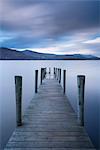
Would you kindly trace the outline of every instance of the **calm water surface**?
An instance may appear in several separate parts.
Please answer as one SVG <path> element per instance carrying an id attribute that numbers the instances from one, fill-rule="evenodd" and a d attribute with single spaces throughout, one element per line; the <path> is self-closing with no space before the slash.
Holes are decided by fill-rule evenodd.
<path id="1" fill-rule="evenodd" d="M 85 94 L 85 127 L 91 139 L 95 146 L 99 149 L 100 133 L 100 61 L 0 61 L 0 134 L 1 136 L 0 141 L 2 148 L 1 147 L 2 150 L 15 128 L 16 126 L 16 115 L 15 94 L 15 89 L 14 76 L 17 75 L 21 75 L 23 78 L 23 93 L 22 97 L 23 105 L 23 114 L 34 94 L 34 87 L 35 83 L 34 82 L 35 74 L 35 69 L 39 69 L 39 85 L 40 83 L 40 68 L 43 67 L 52 68 L 52 74 L 53 72 L 53 67 L 58 67 L 62 69 L 66 69 L 67 70 L 66 83 L 66 95 L 67 95 L 70 102 L 76 113 L 77 113 L 78 98 L 77 81 L 77 75 L 86 75 Z"/>

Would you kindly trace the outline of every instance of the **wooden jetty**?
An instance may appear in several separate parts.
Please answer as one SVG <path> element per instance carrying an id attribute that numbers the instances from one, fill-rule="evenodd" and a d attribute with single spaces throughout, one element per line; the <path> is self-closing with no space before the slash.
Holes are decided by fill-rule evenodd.
<path id="1" fill-rule="evenodd" d="M 56 79 L 45 79 L 40 86 L 37 93 L 35 95 L 25 113 L 23 117 L 22 123 L 23 125 L 16 128 L 8 142 L 5 148 L 5 150 L 95 150 L 95 149 L 90 139 L 83 126 L 80 126 L 77 122 L 77 117 L 70 104 L 67 98 L 64 94 L 63 90 L 61 86 Z"/>

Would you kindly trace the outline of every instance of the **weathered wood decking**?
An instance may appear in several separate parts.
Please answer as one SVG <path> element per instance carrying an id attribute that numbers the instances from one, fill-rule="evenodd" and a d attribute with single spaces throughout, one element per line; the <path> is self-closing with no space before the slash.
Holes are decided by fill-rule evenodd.
<path id="1" fill-rule="evenodd" d="M 61 87 L 57 81 L 53 79 L 46 79 L 40 87 L 38 92 L 33 99 L 30 104 L 23 118 L 23 126 L 19 127 L 16 128 L 9 141 L 7 145 L 6 146 L 5 150 L 94 150 L 93 146 L 88 136 L 83 127 L 80 127 L 77 123 L 77 118 L 67 99 L 64 95 Z"/>

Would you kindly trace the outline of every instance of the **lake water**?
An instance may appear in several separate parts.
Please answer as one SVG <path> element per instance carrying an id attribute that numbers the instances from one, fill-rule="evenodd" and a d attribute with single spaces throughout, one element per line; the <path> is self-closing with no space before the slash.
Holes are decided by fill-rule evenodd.
<path id="1" fill-rule="evenodd" d="M 39 71 L 39 80 L 38 84 L 40 84 L 40 71 L 41 67 L 47 67 L 47 69 L 50 67 L 53 74 L 53 69 L 54 67 L 61 68 L 62 70 L 66 69 L 66 94 L 70 102 L 76 113 L 77 113 L 78 98 L 77 79 L 77 75 L 84 75 L 86 76 L 85 89 L 85 127 L 91 139 L 95 146 L 95 147 L 99 149 L 100 133 L 100 61 L 70 61 L 51 61 L 47 60 L 49 61 L 0 61 L 0 137 L 1 135 L 0 141 L 2 148 L 1 147 L 2 150 L 15 128 L 16 126 L 16 116 L 15 89 L 15 85 L 14 76 L 17 75 L 21 75 L 23 78 L 23 93 L 22 97 L 23 107 L 23 114 L 34 94 L 34 89 L 35 81 L 34 83 L 35 74 L 35 70 L 38 69 Z M 61 80 L 61 85 L 63 81 L 63 77 Z"/>

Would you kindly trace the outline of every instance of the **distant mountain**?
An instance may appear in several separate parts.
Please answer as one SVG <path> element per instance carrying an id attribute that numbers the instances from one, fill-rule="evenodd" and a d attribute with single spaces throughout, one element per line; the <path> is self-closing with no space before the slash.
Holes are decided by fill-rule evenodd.
<path id="1" fill-rule="evenodd" d="M 20 51 L 14 50 L 7 48 L 1 47 L 0 50 L 0 60 L 96 60 L 100 59 L 100 58 L 97 57 L 92 55 L 83 55 L 79 54 L 67 55 L 63 55 L 47 54 L 35 52 L 28 50 Z"/>
<path id="2" fill-rule="evenodd" d="M 19 52 L 21 51 L 14 50 L 7 48 L 0 48 L 0 60 L 21 60 L 32 59 L 32 58 L 25 55 L 26 54 Z"/>
<path id="3" fill-rule="evenodd" d="M 53 60 L 57 59 L 57 55 L 51 54 L 47 54 L 35 52 L 28 50 L 26 50 L 22 52 L 24 54 L 30 57 L 30 55 L 33 59 L 44 60 L 51 59 L 49 60 L 55 59 Z"/>
<path id="4" fill-rule="evenodd" d="M 66 55 L 64 56 L 66 60 L 66 57 L 68 59 L 69 57 L 69 59 L 73 58 L 77 60 L 77 59 L 81 60 L 79 59 L 84 60 L 96 60 L 100 59 L 100 58 L 92 55 L 78 54 L 75 54 L 71 55 Z"/>

